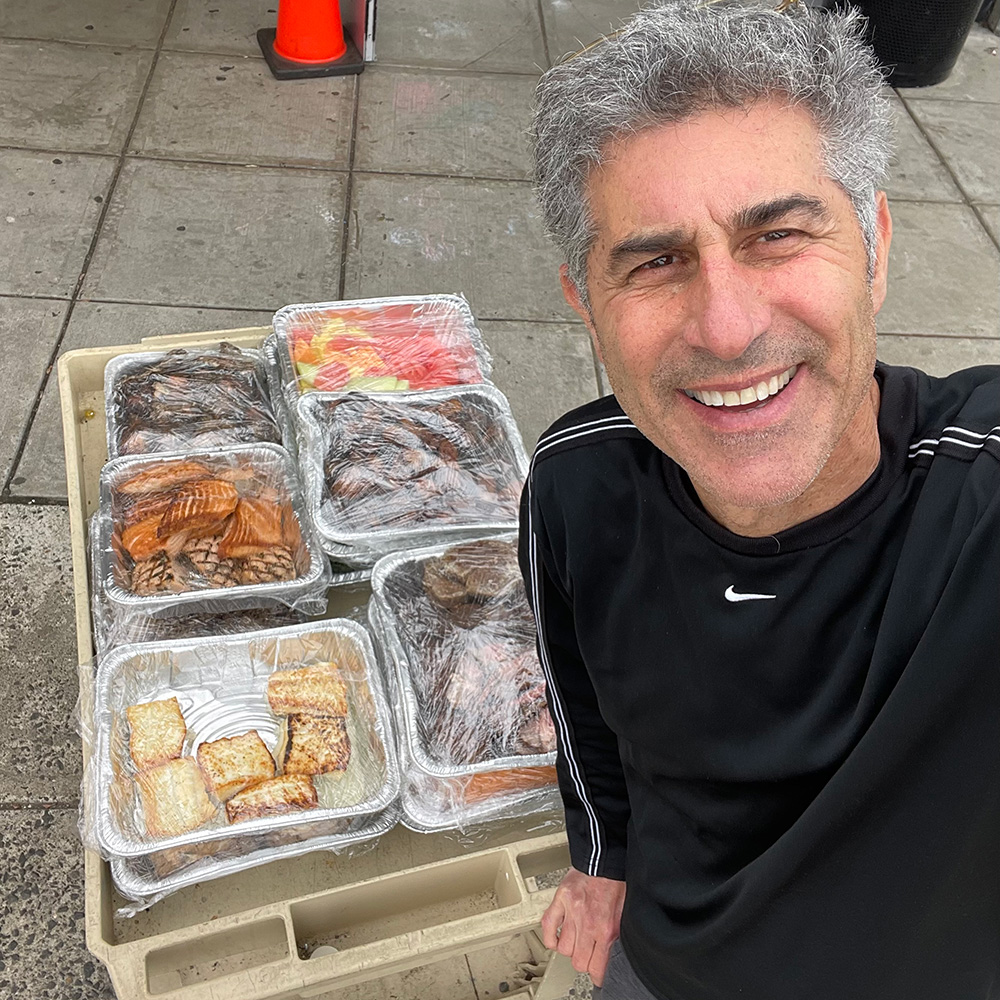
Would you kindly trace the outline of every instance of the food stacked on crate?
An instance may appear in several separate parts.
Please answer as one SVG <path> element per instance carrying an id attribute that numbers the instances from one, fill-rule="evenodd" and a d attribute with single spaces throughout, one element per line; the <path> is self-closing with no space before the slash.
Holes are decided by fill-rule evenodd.
<path id="1" fill-rule="evenodd" d="M 535 645 L 534 626 L 517 565 L 513 535 L 528 460 L 507 399 L 489 380 L 489 359 L 467 302 L 458 296 L 441 295 L 285 307 L 275 315 L 271 355 L 277 359 L 285 402 L 295 428 L 308 506 L 326 552 L 341 567 L 371 568 L 373 596 L 368 618 L 387 666 L 403 773 L 403 822 L 416 831 L 464 830 L 492 819 L 555 811 L 554 733 Z"/>

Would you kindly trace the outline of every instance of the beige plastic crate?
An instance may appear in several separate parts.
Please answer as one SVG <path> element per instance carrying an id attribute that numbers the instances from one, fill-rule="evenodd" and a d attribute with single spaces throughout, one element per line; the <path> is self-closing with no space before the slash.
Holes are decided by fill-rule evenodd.
<path id="1" fill-rule="evenodd" d="M 181 890 L 130 919 L 115 916 L 122 902 L 114 889 L 107 863 L 88 851 L 85 860 L 87 948 L 108 967 L 119 1000 L 275 1000 L 316 995 L 503 942 L 537 925 L 554 891 L 535 889 L 535 877 L 569 865 L 564 833 L 533 834 L 531 819 L 493 828 L 487 838 L 466 846 L 447 836 L 414 834 L 399 826 L 365 853 L 344 859 L 324 851 L 284 860 Z M 58 375 L 64 428 L 81 690 L 92 685 L 90 608 L 85 551 L 85 523 L 98 504 L 98 474 L 106 458 L 103 375 L 106 362 L 120 353 L 229 341 L 244 346 L 258 346 L 268 327 L 144 339 L 141 344 L 69 352 L 59 360 Z M 338 951 L 307 958 L 314 948 L 330 944 Z"/>

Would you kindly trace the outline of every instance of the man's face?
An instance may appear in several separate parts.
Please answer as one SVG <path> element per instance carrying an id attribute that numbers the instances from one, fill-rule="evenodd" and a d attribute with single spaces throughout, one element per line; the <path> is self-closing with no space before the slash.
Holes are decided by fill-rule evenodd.
<path id="1" fill-rule="evenodd" d="M 564 292 L 587 321 L 620 403 L 643 433 L 686 470 L 700 493 L 736 507 L 760 508 L 786 503 L 800 496 L 818 475 L 871 388 L 875 351 L 874 314 L 883 302 L 890 223 L 883 194 L 879 196 L 879 256 L 874 284 L 870 284 L 862 233 L 846 193 L 824 173 L 816 130 L 806 110 L 765 102 L 748 111 L 705 112 L 681 124 L 657 127 L 618 143 L 588 181 L 589 206 L 598 237 L 588 260 L 589 315 L 563 271 Z"/>

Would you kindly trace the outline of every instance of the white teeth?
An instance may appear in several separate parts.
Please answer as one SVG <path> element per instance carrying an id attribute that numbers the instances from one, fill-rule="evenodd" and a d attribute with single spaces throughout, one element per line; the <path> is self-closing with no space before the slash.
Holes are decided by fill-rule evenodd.
<path id="1" fill-rule="evenodd" d="M 797 364 L 792 366 L 778 375 L 772 376 L 766 381 L 761 381 L 755 385 L 746 387 L 740 390 L 731 390 L 723 392 L 718 390 L 684 390 L 685 394 L 703 404 L 709 406 L 737 406 L 757 402 L 762 402 L 781 391 L 797 373 Z"/>

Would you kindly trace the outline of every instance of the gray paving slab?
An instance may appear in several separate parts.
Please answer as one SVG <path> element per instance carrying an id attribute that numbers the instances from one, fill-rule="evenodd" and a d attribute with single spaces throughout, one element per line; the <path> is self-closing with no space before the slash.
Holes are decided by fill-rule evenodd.
<path id="1" fill-rule="evenodd" d="M 540 435 L 559 415 L 600 395 L 589 335 L 582 324 L 519 323 L 488 321 L 481 324 L 493 361 L 493 380 L 509 399 L 526 447 L 530 453 Z"/>
<path id="2" fill-rule="evenodd" d="M 437 0 L 429 5 L 421 0 L 378 0 L 375 56 L 379 62 L 406 65 L 423 65 L 507 72 L 538 73 L 547 67 L 536 0 L 497 0 L 491 3 L 473 4 L 465 0 Z"/>
<path id="3" fill-rule="evenodd" d="M 540 0 L 547 36 L 550 55 L 554 63 L 600 38 L 618 29 L 622 21 L 643 6 L 641 0 Z"/>
<path id="4" fill-rule="evenodd" d="M 63 151 L 119 153 L 123 147 L 154 54 L 148 51 L 33 41 L 0 41 L 0 91 L 5 95 L 0 105 L 0 143 Z"/>
<path id="5" fill-rule="evenodd" d="M 530 184 L 517 182 L 361 174 L 355 178 L 347 256 L 345 298 L 435 292 L 460 292 L 466 295 L 479 319 L 525 319 L 546 320 L 576 317 L 563 299 L 558 282 L 559 253 L 545 238 Z"/>
<path id="6" fill-rule="evenodd" d="M 5 874 L 0 907 L 0 940 L 4 941 L 0 970 L 0 997 L 35 1000 L 114 1000 L 115 995 L 105 968 L 86 950 L 84 919 L 83 851 L 76 829 L 77 813 L 72 808 L 0 810 L 0 865 Z"/>
<path id="7" fill-rule="evenodd" d="M 0 409 L 0 487 L 6 482 L 27 420 L 40 387 L 68 305 L 66 301 L 39 299 L 21 299 L 0 297 L 0 338 L 6 359 L 0 367 L 0 396 L 5 404 Z"/>
<path id="8" fill-rule="evenodd" d="M 246 0 L 238 3 L 224 0 L 177 0 L 164 41 L 164 48 L 169 49 L 251 55 L 262 58 L 262 53 L 256 39 L 256 31 L 263 27 L 275 27 L 278 0 Z"/>
<path id="9" fill-rule="evenodd" d="M 130 145 L 130 152 L 170 158 L 205 160 L 246 164 L 296 164 L 348 168 L 356 77 L 333 77 L 296 81 L 276 81 L 263 60 L 201 53 L 163 52 L 160 57 Z"/>
<path id="10" fill-rule="evenodd" d="M 998 289 L 1000 285 L 1000 255 L 970 207 L 963 205 L 896 202 L 891 205 L 894 227 L 890 256 L 887 300 L 877 318 L 880 332 L 899 334 L 937 334 L 949 336 L 995 337 L 998 333 Z"/>
<path id="11" fill-rule="evenodd" d="M 965 102 L 921 100 L 910 102 L 910 108 L 955 174 L 957 180 L 972 201 L 994 202 L 1000 195 L 1000 105 Z"/>
<path id="12" fill-rule="evenodd" d="M 272 312 L 243 312 L 146 306 L 110 303 L 81 302 L 76 305 L 59 353 L 77 349 L 138 342 L 143 337 L 186 332 L 270 325 Z M 10 492 L 16 496 L 63 498 L 67 496 L 63 444 L 62 422 L 58 386 L 55 377 L 49 379 L 31 427 L 24 453 L 11 481 Z"/>
<path id="13" fill-rule="evenodd" d="M 880 335 L 878 339 L 878 357 L 886 363 L 912 366 L 937 376 L 942 376 L 961 369 L 982 364 L 1000 365 L 1000 339 L 916 336 Z"/>
<path id="14" fill-rule="evenodd" d="M 976 207 L 983 218 L 989 231 L 995 240 L 1000 240 L 1000 205 L 977 205 Z"/>
<path id="15" fill-rule="evenodd" d="M 890 166 L 890 174 L 886 189 L 890 198 L 917 200 L 961 202 L 963 197 L 946 167 L 913 120 L 902 100 L 890 89 L 889 94 L 894 116 L 896 146 Z"/>
<path id="16" fill-rule="evenodd" d="M 68 515 L 66 507 L 6 504 L 0 505 L 0 570 L 5 581 L 0 596 L 0 671 L 4 710 L 0 719 L 0 804 L 75 803 L 79 796 L 81 776 L 81 749 L 72 719 L 78 695 L 77 664 Z"/>
<path id="17" fill-rule="evenodd" d="M 467 959 L 478 1000 L 497 1000 L 517 988 L 518 977 L 524 975 L 518 965 L 533 963 L 534 959 L 524 935 L 519 935 L 504 943 L 488 949 L 468 953 Z"/>
<path id="18" fill-rule="evenodd" d="M 325 300 L 337 297 L 346 175 L 335 172 L 171 163 L 137 158 L 126 162 L 82 292 L 84 298 L 164 304 L 271 310 L 292 302 Z"/>
<path id="19" fill-rule="evenodd" d="M 361 78 L 354 167 L 361 170 L 423 173 L 520 179 L 530 176 L 531 167 L 526 134 L 536 79 L 527 76 L 446 74 L 375 66 L 366 70 Z"/>
<path id="20" fill-rule="evenodd" d="M 899 91 L 908 98 L 948 99 L 958 101 L 967 100 L 996 103 L 1000 103 L 1000 58 L 998 54 L 998 38 L 984 26 L 973 25 L 956 64 L 946 80 L 932 87 L 920 88 L 907 88 Z"/>
<path id="21" fill-rule="evenodd" d="M 6 150 L 0 158 L 0 236 L 0 294 L 68 297 L 76 285 L 114 171 L 115 161 L 108 157 Z"/>
<path id="22" fill-rule="evenodd" d="M 77 41 L 139 47 L 154 47 L 164 24 L 171 0 L 87 0 L 86 4 L 78 0 L 31 0 L 30 3 L 0 3 L 0 37 L 21 37 Z"/>

